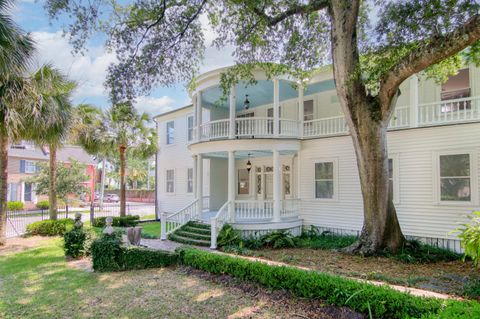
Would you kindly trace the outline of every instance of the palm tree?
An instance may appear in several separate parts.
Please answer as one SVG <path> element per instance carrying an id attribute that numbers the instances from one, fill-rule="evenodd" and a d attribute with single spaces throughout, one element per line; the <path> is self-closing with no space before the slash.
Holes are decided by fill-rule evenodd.
<path id="1" fill-rule="evenodd" d="M 73 108 L 71 102 L 71 95 L 76 86 L 75 82 L 70 80 L 58 70 L 46 63 L 32 75 L 32 81 L 42 101 L 39 114 L 30 124 L 35 129 L 29 137 L 39 145 L 48 146 L 49 150 L 49 165 L 50 177 L 49 198 L 50 206 L 49 211 L 50 219 L 57 219 L 57 190 L 56 183 L 57 161 L 57 151 L 67 139 L 72 126 Z"/>
<path id="2" fill-rule="evenodd" d="M 13 140 L 19 139 L 26 128 L 25 124 L 23 120 L 28 117 L 34 117 L 36 113 L 34 108 L 39 104 L 35 103 L 35 99 L 30 100 L 34 95 L 28 80 L 22 76 L 28 66 L 34 51 L 34 45 L 33 40 L 22 32 L 7 13 L 12 4 L 12 0 L 0 0 L 0 245 L 5 244 L 6 235 L 7 188 L 8 174 L 7 170 L 8 164 L 8 145 Z"/>

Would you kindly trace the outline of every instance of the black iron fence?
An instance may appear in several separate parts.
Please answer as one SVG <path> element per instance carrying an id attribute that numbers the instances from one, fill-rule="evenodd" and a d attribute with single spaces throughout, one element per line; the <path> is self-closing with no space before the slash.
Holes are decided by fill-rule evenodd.
<path id="1" fill-rule="evenodd" d="M 20 236 L 26 233 L 27 225 L 39 221 L 51 219 L 50 218 L 48 209 L 37 209 L 35 210 L 25 210 L 7 211 L 7 221 L 6 234 L 7 238 Z M 69 218 L 73 219 L 76 213 L 79 212 L 82 214 L 82 219 L 84 222 L 91 221 L 97 217 L 113 217 L 120 216 L 120 203 L 106 203 L 101 206 L 96 203 L 94 205 L 83 207 L 58 207 L 57 219 L 65 218 Z M 139 215 L 142 220 L 155 220 L 155 203 L 127 203 L 126 208 L 126 215 Z"/>

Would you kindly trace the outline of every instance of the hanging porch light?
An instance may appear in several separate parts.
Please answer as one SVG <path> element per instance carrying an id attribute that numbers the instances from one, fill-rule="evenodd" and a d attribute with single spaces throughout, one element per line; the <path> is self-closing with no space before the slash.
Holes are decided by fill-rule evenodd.
<path id="1" fill-rule="evenodd" d="M 246 164 L 247 171 L 250 172 L 250 171 L 252 167 L 252 163 L 250 161 L 250 155 L 252 154 L 248 153 L 248 160 Z"/>
<path id="2" fill-rule="evenodd" d="M 245 97 L 244 106 L 245 110 L 248 110 L 250 106 L 250 101 L 248 99 L 248 94 L 246 94 Z"/>

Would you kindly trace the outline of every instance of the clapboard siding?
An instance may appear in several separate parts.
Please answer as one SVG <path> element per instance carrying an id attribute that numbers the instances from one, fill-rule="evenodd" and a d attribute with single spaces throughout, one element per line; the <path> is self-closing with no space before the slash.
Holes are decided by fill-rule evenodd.
<path id="1" fill-rule="evenodd" d="M 477 157 L 480 150 L 480 123 L 394 131 L 388 133 L 389 154 L 397 154 L 399 170 L 398 184 L 399 190 L 399 201 L 396 207 L 402 229 L 406 235 L 421 237 L 446 238 L 455 238 L 455 234 L 450 233 L 464 220 L 464 215 L 478 208 L 478 202 L 471 205 L 452 204 L 448 205 L 437 203 L 435 195 L 435 171 L 436 152 L 456 150 L 460 152 L 468 151 Z M 360 230 L 363 222 L 363 207 L 358 174 L 352 142 L 349 136 L 303 141 L 300 156 L 300 197 L 302 201 L 302 209 L 301 216 L 307 225 L 315 225 L 339 229 Z M 338 162 L 338 200 L 330 201 L 314 199 L 314 161 L 323 158 L 336 158 Z M 478 184 L 480 170 L 478 166 L 474 178 Z M 478 198 L 479 188 L 474 189 Z"/>

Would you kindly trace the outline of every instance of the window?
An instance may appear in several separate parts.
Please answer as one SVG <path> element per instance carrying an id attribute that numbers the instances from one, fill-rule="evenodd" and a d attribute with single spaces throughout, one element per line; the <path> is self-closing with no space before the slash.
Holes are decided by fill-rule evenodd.
<path id="1" fill-rule="evenodd" d="M 441 86 L 441 100 L 444 101 L 467 98 L 470 97 L 470 90 L 469 69 L 461 69 L 455 76 L 450 76 L 448 80 Z M 441 113 L 469 110 L 471 109 L 471 102 L 462 100 L 460 101 L 447 103 L 443 103 L 441 109 Z"/>
<path id="2" fill-rule="evenodd" d="M 11 183 L 7 185 L 7 201 L 17 201 L 18 199 L 18 184 L 16 183 Z"/>
<path id="3" fill-rule="evenodd" d="M 36 163 L 33 161 L 25 161 L 25 173 L 35 173 L 37 170 Z"/>
<path id="4" fill-rule="evenodd" d="M 166 130 L 167 138 L 166 140 L 167 144 L 173 144 L 174 142 L 174 136 L 175 130 L 174 125 L 174 121 L 171 121 L 166 123 Z"/>
<path id="5" fill-rule="evenodd" d="M 187 117 L 187 137 L 188 141 L 192 141 L 193 139 L 194 120 L 194 117 L 190 115 L 190 116 Z"/>
<path id="6" fill-rule="evenodd" d="M 25 183 L 24 186 L 24 201 L 27 202 L 31 202 L 32 200 L 32 184 L 30 183 Z"/>
<path id="7" fill-rule="evenodd" d="M 249 173 L 247 169 L 239 169 L 238 172 L 238 194 L 241 195 L 248 195 L 249 193 Z"/>
<path id="8" fill-rule="evenodd" d="M 315 164 L 315 197 L 321 199 L 335 199 L 335 192 L 334 169 L 334 162 L 320 162 Z"/>
<path id="9" fill-rule="evenodd" d="M 439 155 L 439 181 L 440 201 L 469 202 L 472 200 L 471 183 L 471 179 L 470 154 L 448 154 L 448 155 Z"/>
<path id="10" fill-rule="evenodd" d="M 175 190 L 174 177 L 175 174 L 173 169 L 169 169 L 171 170 L 166 170 L 166 192 L 169 193 L 174 193 Z"/>
<path id="11" fill-rule="evenodd" d="M 304 121 L 309 121 L 314 119 L 314 101 L 312 100 L 307 100 L 305 101 L 304 102 Z"/>
<path id="12" fill-rule="evenodd" d="M 283 168 L 283 176 L 284 194 L 285 196 L 291 195 L 291 182 L 290 178 L 291 178 L 290 170 L 290 166 L 288 165 L 284 165 Z"/>
<path id="13" fill-rule="evenodd" d="M 187 193 L 193 193 L 193 168 L 188 168 L 187 171 Z"/>

